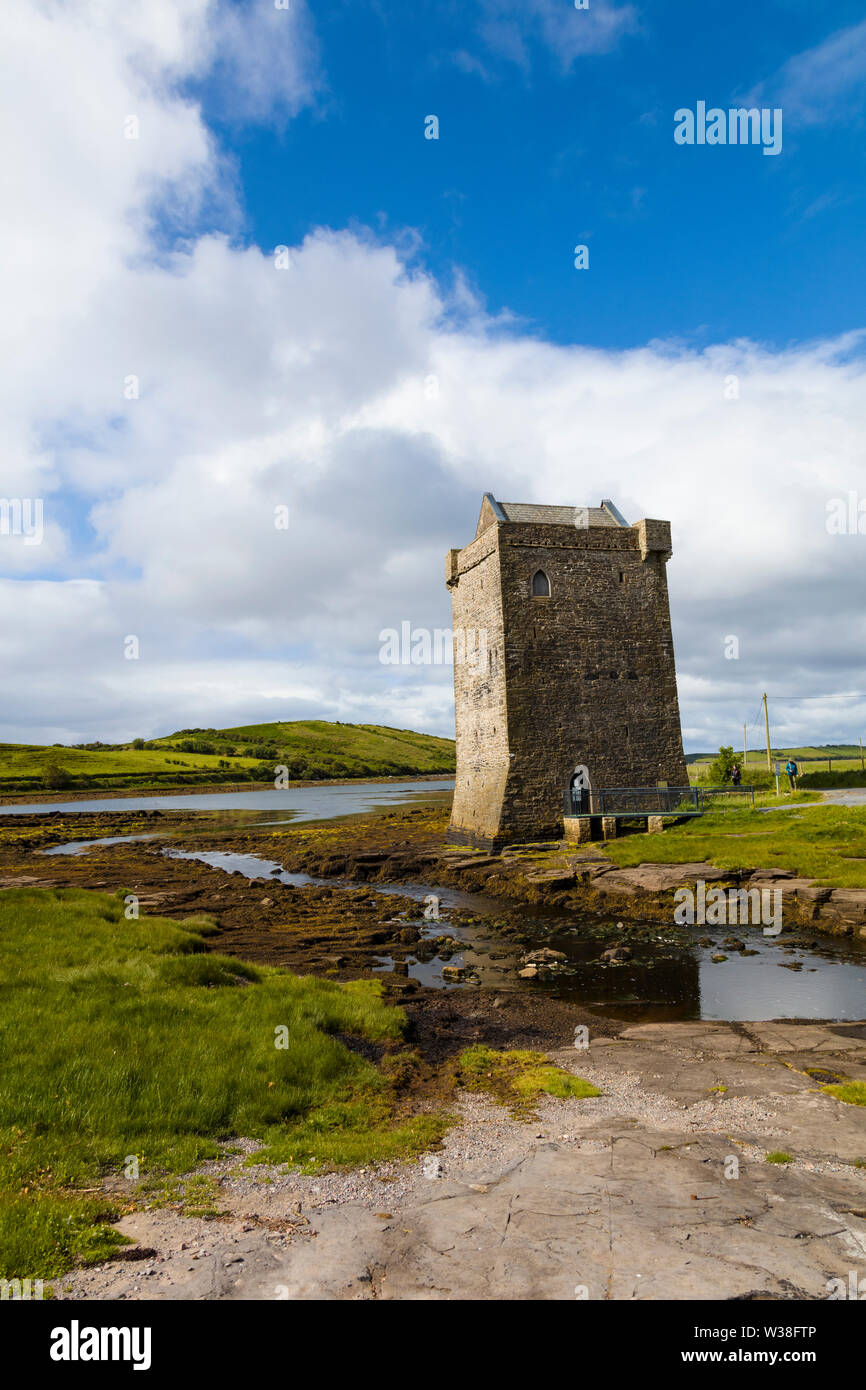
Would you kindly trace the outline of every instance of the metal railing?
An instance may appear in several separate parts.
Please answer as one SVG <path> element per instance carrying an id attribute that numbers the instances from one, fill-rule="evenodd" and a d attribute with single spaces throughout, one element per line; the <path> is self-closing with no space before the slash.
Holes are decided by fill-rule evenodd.
<path id="1" fill-rule="evenodd" d="M 651 787 L 588 789 L 567 789 L 565 793 L 565 813 L 570 816 L 591 815 L 616 815 L 701 814 L 713 809 L 731 809 L 742 806 L 747 799 L 754 806 L 755 789 L 752 785 L 730 786 L 718 787 Z"/>

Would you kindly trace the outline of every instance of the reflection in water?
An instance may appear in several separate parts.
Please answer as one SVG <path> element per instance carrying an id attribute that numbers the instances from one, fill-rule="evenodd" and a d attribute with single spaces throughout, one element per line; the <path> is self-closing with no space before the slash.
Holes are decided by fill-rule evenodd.
<path id="1" fill-rule="evenodd" d="M 520 907 L 521 925 L 534 944 L 547 945 L 567 957 L 561 973 L 527 984 L 516 974 L 527 946 L 516 945 L 496 929 L 495 922 L 503 917 L 503 904 L 487 896 L 428 884 L 372 885 L 375 892 L 416 899 L 418 913 L 406 919 L 420 926 L 422 938 L 408 962 L 408 977 L 434 989 L 473 987 L 443 974 L 444 966 L 462 966 L 482 986 L 501 990 L 538 989 L 608 1015 L 636 1021 L 673 1021 L 699 1018 L 737 1020 L 791 1018 L 860 1019 L 866 1012 L 866 948 L 834 937 L 816 940 L 798 936 L 764 937 L 761 927 L 738 927 L 738 935 L 752 955 L 745 956 L 722 945 L 728 929 L 721 929 L 710 939 L 704 926 L 673 934 L 662 925 L 645 927 L 639 934 L 622 928 L 616 936 L 629 942 L 633 957 L 621 964 L 608 964 L 600 958 L 611 942 L 596 920 L 540 907 Z M 251 854 L 166 849 L 167 855 L 198 860 L 230 873 L 299 885 L 326 882 L 284 871 L 277 862 Z M 445 937 L 453 939 L 460 949 L 442 957 L 423 943 Z M 432 922 L 424 916 L 424 903 L 433 894 L 439 899 L 441 918 Z M 373 970 L 379 974 L 403 969 L 391 956 L 381 956 Z M 468 922 L 448 916 L 457 909 L 483 920 Z M 714 964 L 712 955 L 725 953 L 727 960 Z"/>
<path id="2" fill-rule="evenodd" d="M 737 927 L 749 955 L 724 947 L 725 928 L 708 937 L 704 926 L 674 932 L 663 925 L 619 930 L 633 953 L 623 964 L 604 963 L 600 956 L 612 937 L 597 921 L 577 914 L 524 905 L 519 910 L 521 928 L 530 943 L 518 945 L 496 928 L 505 911 L 501 901 L 481 895 L 427 885 L 375 885 L 375 892 L 414 898 L 420 904 L 415 921 L 427 942 L 446 935 L 459 944 L 450 957 L 419 943 L 417 957 L 408 961 L 408 977 L 435 988 L 472 988 L 471 981 L 498 990 L 538 989 L 607 1014 L 631 1020 L 819 1018 L 839 1020 L 861 1019 L 866 1013 L 866 944 L 838 938 L 764 937 L 761 928 Z M 440 804 L 448 800 L 454 782 L 408 780 L 403 782 L 358 784 L 173 797 L 151 797 L 0 808 L 0 814 L 183 808 L 228 813 L 202 821 L 214 835 L 229 833 L 240 823 L 262 827 L 292 821 L 324 820 L 401 804 Z M 323 882 L 302 874 L 287 874 L 276 861 L 223 851 L 190 852 L 166 849 L 167 854 L 199 860 L 219 870 L 299 885 Z M 517 976 L 524 952 L 535 945 L 547 945 L 565 954 L 563 968 L 548 978 L 525 982 Z M 57 845 L 45 854 L 82 853 L 95 846 L 157 838 L 155 833 Z M 423 904 L 432 892 L 438 897 L 445 917 L 432 923 L 425 918 Z M 374 969 L 403 972 L 403 964 L 383 956 Z M 466 968 L 466 979 L 450 979 L 443 971 L 446 965 Z M 474 915 L 474 923 L 453 915 L 455 909 Z M 729 958 L 716 964 L 711 957 L 720 952 Z M 170 838 L 170 824 L 159 835 Z"/>
<path id="3" fill-rule="evenodd" d="M 97 813 L 117 811 L 188 809 L 202 811 L 220 810 L 280 812 L 282 819 L 305 821 L 346 816 L 416 799 L 439 799 L 436 795 L 453 792 L 454 780 L 419 781 L 408 780 L 403 782 L 312 786 L 276 790 L 269 788 L 240 792 L 202 794 L 191 793 L 172 795 L 95 799 L 55 803 L 0 806 L 0 815 L 63 813 Z"/>
<path id="4" fill-rule="evenodd" d="M 151 840 L 160 837 L 158 833 L 154 833 L 134 835 L 112 836 L 89 840 L 68 842 L 51 848 L 39 851 L 39 853 L 47 856 L 56 855 L 66 855 L 75 856 L 86 853 L 88 849 L 119 843 Z"/>

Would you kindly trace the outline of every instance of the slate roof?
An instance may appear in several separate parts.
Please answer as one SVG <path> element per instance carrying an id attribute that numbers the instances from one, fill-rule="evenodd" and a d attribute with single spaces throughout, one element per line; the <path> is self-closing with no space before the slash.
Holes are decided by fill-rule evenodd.
<path id="1" fill-rule="evenodd" d="M 588 512 L 588 520 L 582 523 L 593 527 L 600 526 L 616 527 L 629 525 L 609 499 L 604 499 L 602 506 L 585 508 L 551 505 L 498 502 L 489 495 L 495 510 L 500 511 L 502 520 L 518 523 L 560 525 L 574 525 L 577 512 Z"/>

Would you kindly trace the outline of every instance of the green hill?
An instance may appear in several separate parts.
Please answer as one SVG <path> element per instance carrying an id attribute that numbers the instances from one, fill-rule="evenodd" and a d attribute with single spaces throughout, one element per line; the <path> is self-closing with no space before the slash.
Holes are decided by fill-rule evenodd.
<path id="1" fill-rule="evenodd" d="M 455 769 L 455 746 L 453 740 L 383 726 L 335 723 L 314 720 L 250 725 L 227 729 L 187 729 L 152 740 L 137 739 L 122 745 L 91 744 L 74 746 L 0 744 L 0 791 L 8 793 L 41 791 L 46 789 L 155 788 L 178 785 L 273 781 L 276 767 L 287 767 L 290 781 L 450 773 Z"/>
<path id="2" fill-rule="evenodd" d="M 825 762 L 829 759 L 859 759 L 859 746 L 855 744 L 828 744 L 787 748 L 773 748 L 773 757 L 787 759 L 789 756 L 801 761 L 818 761 Z M 717 755 L 718 750 L 711 752 L 689 753 L 684 756 L 687 764 L 698 762 L 711 762 Z M 748 748 L 748 762 L 766 761 L 766 748 Z M 734 751 L 739 755 L 739 749 L 734 742 Z"/>
<path id="3" fill-rule="evenodd" d="M 784 748 L 772 747 L 772 761 L 783 765 L 790 758 L 797 762 L 800 769 L 800 784 L 804 787 L 826 788 L 864 785 L 859 744 L 827 744 Z M 739 749 L 733 744 L 735 754 L 739 759 L 743 775 L 743 783 L 763 787 L 774 785 L 776 776 L 767 769 L 766 749 L 749 749 L 745 764 Z M 716 755 L 693 754 L 686 757 L 691 783 L 706 777 L 709 768 Z"/>

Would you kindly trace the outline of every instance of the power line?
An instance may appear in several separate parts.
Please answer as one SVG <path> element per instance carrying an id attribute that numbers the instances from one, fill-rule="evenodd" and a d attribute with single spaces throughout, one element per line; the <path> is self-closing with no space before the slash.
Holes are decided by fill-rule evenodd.
<path id="1" fill-rule="evenodd" d="M 760 722 L 764 704 L 764 699 L 781 702 L 800 703 L 837 699 L 848 700 L 866 700 L 866 692 L 835 692 L 818 695 L 804 696 L 773 694 L 768 693 L 762 700 L 755 718 L 748 728 L 744 742 Z"/>
<path id="2" fill-rule="evenodd" d="M 848 692 L 828 693 L 809 696 L 785 695 L 768 692 L 768 698 L 781 701 L 794 702 L 819 701 L 834 699 L 845 699 L 849 700 L 866 699 L 866 692 Z"/>
<path id="3" fill-rule="evenodd" d="M 753 729 L 757 726 L 760 720 L 762 711 L 762 704 L 759 704 L 758 710 L 756 714 L 755 718 L 752 723 L 749 727 L 748 732 L 751 733 Z"/>

